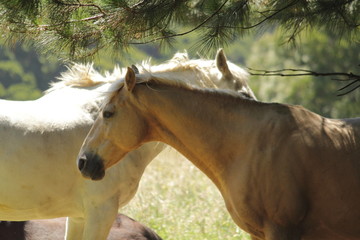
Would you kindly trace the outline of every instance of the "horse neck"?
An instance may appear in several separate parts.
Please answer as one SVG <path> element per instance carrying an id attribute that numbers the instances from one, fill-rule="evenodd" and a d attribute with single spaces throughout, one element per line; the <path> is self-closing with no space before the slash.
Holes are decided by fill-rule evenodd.
<path id="1" fill-rule="evenodd" d="M 192 162 L 201 170 L 221 189 L 223 176 L 226 175 L 226 169 L 232 162 L 231 158 L 224 159 L 224 156 L 228 156 L 235 155 L 232 149 L 240 149 L 234 146 L 243 146 L 242 141 L 246 141 L 248 132 L 251 132 L 250 129 L 242 130 L 239 126 L 255 121 L 255 117 L 245 117 L 250 114 L 245 114 L 247 107 L 243 102 L 248 102 L 252 105 L 250 101 L 236 98 L 238 97 L 221 94 L 210 93 L 203 90 L 192 90 L 174 87 L 160 87 L 151 85 L 142 88 L 144 91 L 140 94 L 146 99 L 138 99 L 144 105 L 152 125 L 155 130 L 152 134 L 153 140 L 165 142 L 179 151 Z"/>

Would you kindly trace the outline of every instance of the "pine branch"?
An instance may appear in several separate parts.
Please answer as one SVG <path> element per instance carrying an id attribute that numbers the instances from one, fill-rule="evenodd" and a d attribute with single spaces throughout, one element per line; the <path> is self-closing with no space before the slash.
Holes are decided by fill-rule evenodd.
<path id="1" fill-rule="evenodd" d="M 193 47 L 200 46 L 209 50 L 210 47 L 217 48 L 219 44 L 224 45 L 248 31 L 264 27 L 267 23 L 276 24 L 272 26 L 284 28 L 289 35 L 284 37 L 293 40 L 305 29 L 322 28 L 336 35 L 347 37 L 348 41 L 359 38 L 359 14 L 358 0 L 331 1 L 313 0 L 315 1 L 293 0 L 289 1 L 281 0 L 254 1 L 246 0 L 231 1 L 227 0 L 218 1 L 214 0 L 161 0 L 151 1 L 141 0 L 137 1 L 123 0 L 49 0 L 45 1 L 41 0 L 10 0 L 0 2 L 0 29 L 3 37 L 12 41 L 20 40 L 37 42 L 37 44 L 47 43 L 47 48 L 54 44 L 53 50 L 64 51 L 69 44 L 82 51 L 86 50 L 93 51 L 95 46 L 107 45 L 114 48 L 124 49 L 131 45 L 166 41 L 195 32 L 200 32 L 200 45 L 197 41 Z M 189 30 L 182 32 L 173 31 L 172 26 L 178 23 L 182 26 L 186 26 Z M 57 39 L 57 43 L 53 43 L 47 39 Z M 73 42 L 83 38 L 78 43 Z"/>
<path id="2" fill-rule="evenodd" d="M 258 22 L 250 26 L 240 27 L 236 27 L 242 29 L 247 30 L 258 27 L 259 26 L 267 21 L 271 19 L 283 11 L 295 5 L 300 1 L 298 0 L 294 0 L 289 4 L 285 6 L 282 8 L 274 10 L 266 10 L 268 11 L 275 12 L 268 16 L 267 16 Z"/>
<path id="3" fill-rule="evenodd" d="M 295 69 L 287 68 L 289 69 L 271 70 L 261 70 L 250 68 L 248 66 L 247 70 L 248 68 L 250 75 L 257 76 L 278 76 L 282 77 L 297 76 L 309 76 L 322 77 L 333 76 L 346 77 L 343 79 L 333 79 L 335 80 L 345 82 L 343 81 L 351 82 L 338 89 L 339 92 L 344 90 L 348 90 L 346 91 L 337 95 L 338 96 L 342 96 L 352 92 L 358 88 L 360 88 L 360 75 L 352 73 L 353 72 L 346 73 L 348 72 L 318 72 L 309 70 L 301 69 Z M 357 86 L 353 87 L 354 83 L 359 83 Z M 285 73 L 287 72 L 295 72 L 293 73 Z"/>
<path id="4" fill-rule="evenodd" d="M 98 9 L 103 15 L 107 15 L 103 9 L 98 5 L 94 4 L 86 4 L 82 3 L 78 0 L 76 1 L 79 3 L 65 3 L 59 0 L 55 0 L 54 2 L 58 3 L 60 5 L 64 6 L 80 8 L 83 7 L 92 7 Z"/>
<path id="5" fill-rule="evenodd" d="M 203 21 L 199 24 L 193 28 L 187 31 L 181 33 L 177 33 L 170 35 L 160 37 L 152 39 L 148 41 L 142 42 L 131 42 L 128 44 L 134 44 L 132 45 L 141 44 L 146 44 L 155 42 L 161 40 L 165 40 L 163 39 L 178 37 L 186 35 L 191 33 L 197 30 L 204 25 L 217 14 L 218 14 L 228 1 L 229 0 L 225 0 L 217 10 Z"/>
<path id="6" fill-rule="evenodd" d="M 308 76 L 306 75 L 315 76 L 344 76 L 350 78 L 359 78 L 360 80 L 360 75 L 352 74 L 354 73 L 339 72 L 321 73 L 309 70 L 301 69 L 292 69 L 290 68 L 278 70 L 261 70 L 250 68 L 248 66 L 248 70 L 249 70 L 251 75 L 266 76 Z M 287 71 L 294 72 L 303 72 L 301 73 L 295 73 L 291 74 L 283 73 Z M 261 72 L 259 73 L 254 73 L 256 72 Z"/>
<path id="7" fill-rule="evenodd" d="M 97 20 L 102 18 L 106 15 L 100 14 L 98 15 L 97 15 L 81 19 L 77 20 L 71 20 L 55 24 L 50 24 L 38 25 L 37 30 L 41 31 L 45 31 L 54 29 L 58 27 L 70 24 L 84 22 Z"/>

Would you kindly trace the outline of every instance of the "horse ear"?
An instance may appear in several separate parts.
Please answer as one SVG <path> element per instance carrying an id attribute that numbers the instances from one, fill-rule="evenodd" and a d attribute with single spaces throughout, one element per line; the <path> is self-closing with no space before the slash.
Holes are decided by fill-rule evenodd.
<path id="1" fill-rule="evenodd" d="M 232 74 L 229 69 L 227 62 L 227 59 L 223 51 L 223 49 L 219 49 L 216 55 L 216 63 L 217 67 L 219 70 L 223 75 L 226 79 L 228 79 L 232 78 Z"/>
<path id="2" fill-rule="evenodd" d="M 136 83 L 136 79 L 134 70 L 128 66 L 127 71 L 125 78 L 125 85 L 128 91 L 131 92 L 132 92 L 133 89 Z"/>
<path id="3" fill-rule="evenodd" d="M 132 63 L 131 68 L 134 70 L 135 74 L 139 74 L 139 71 L 137 67 L 135 67 L 137 66 L 133 64 Z"/>

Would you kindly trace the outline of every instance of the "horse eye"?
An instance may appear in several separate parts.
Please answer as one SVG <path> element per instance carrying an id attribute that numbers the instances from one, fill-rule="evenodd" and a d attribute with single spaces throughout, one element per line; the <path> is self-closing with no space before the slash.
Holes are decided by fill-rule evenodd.
<path id="1" fill-rule="evenodd" d="M 110 111 L 103 111 L 103 118 L 111 118 L 114 114 L 114 112 Z"/>

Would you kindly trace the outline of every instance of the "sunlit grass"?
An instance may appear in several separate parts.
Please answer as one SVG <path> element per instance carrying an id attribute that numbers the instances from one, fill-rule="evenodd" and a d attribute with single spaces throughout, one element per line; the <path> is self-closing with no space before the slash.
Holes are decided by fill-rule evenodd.
<path id="1" fill-rule="evenodd" d="M 141 181 L 139 189 L 135 197 L 121 212 L 147 225 L 153 229 L 165 240 L 198 240 L 227 239 L 246 240 L 250 239 L 247 234 L 242 231 L 235 225 L 226 209 L 222 198 L 219 192 L 214 185 L 204 174 L 178 153 L 173 150 L 166 150 L 148 166 Z"/>

